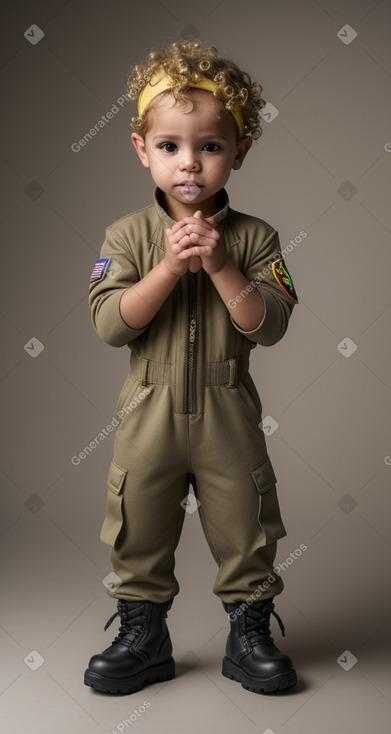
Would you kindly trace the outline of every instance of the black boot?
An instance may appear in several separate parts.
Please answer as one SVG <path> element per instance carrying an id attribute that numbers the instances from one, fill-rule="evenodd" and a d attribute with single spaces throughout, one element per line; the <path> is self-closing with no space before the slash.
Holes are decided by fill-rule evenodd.
<path id="1" fill-rule="evenodd" d="M 118 610 L 108 621 L 104 629 L 106 630 L 118 614 L 121 619 L 119 633 L 109 648 L 91 658 L 84 679 L 85 684 L 106 693 L 131 693 L 141 690 L 146 683 L 169 680 L 175 677 L 175 664 L 172 655 L 172 644 L 166 623 L 167 611 L 172 607 L 173 598 L 163 604 L 146 601 L 129 602 L 119 598 L 117 605 Z"/>
<path id="2" fill-rule="evenodd" d="M 227 640 L 225 655 L 222 666 L 222 674 L 226 677 L 241 683 L 242 687 L 250 691 L 262 693 L 270 693 L 294 686 L 298 680 L 290 658 L 279 651 L 274 644 L 270 631 L 270 614 L 276 617 L 284 637 L 285 632 L 281 619 L 274 611 L 273 597 L 264 601 L 249 605 L 244 602 L 228 603 L 222 602 L 224 609 L 228 612 L 231 625 L 231 630 Z"/>

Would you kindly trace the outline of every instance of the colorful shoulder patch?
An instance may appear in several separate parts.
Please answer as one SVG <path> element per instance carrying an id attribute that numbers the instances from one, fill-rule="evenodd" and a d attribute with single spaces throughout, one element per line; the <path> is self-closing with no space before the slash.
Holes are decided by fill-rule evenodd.
<path id="1" fill-rule="evenodd" d="M 297 295 L 294 287 L 292 279 L 286 266 L 283 257 L 281 257 L 272 263 L 272 268 L 273 274 L 276 280 L 280 286 L 289 297 L 297 303 L 298 303 Z"/>
<path id="2" fill-rule="evenodd" d="M 108 264 L 111 258 L 99 258 L 96 262 L 92 270 L 90 278 L 90 283 L 101 279 L 104 275 L 107 269 Z"/>

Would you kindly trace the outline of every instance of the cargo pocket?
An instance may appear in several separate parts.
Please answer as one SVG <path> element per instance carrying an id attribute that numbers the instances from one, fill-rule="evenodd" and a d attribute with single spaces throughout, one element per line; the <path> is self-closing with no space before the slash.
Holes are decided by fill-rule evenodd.
<path id="1" fill-rule="evenodd" d="M 281 518 L 279 505 L 276 488 L 276 477 L 268 455 L 262 462 L 250 469 L 259 497 L 258 522 L 263 531 L 263 539 L 261 545 L 267 545 L 287 535 L 287 533 Z"/>
<path id="2" fill-rule="evenodd" d="M 123 524 L 123 517 L 122 508 L 124 484 L 127 473 L 127 469 L 122 468 L 112 459 L 107 480 L 107 510 L 105 519 L 101 530 L 100 539 L 102 542 L 114 548 Z"/>

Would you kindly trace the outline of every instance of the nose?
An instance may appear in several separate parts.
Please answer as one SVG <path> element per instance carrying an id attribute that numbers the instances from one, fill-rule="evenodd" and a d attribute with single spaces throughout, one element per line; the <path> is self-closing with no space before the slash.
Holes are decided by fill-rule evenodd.
<path id="1" fill-rule="evenodd" d="M 187 148 L 189 149 L 184 150 L 182 156 L 180 164 L 180 170 L 198 170 L 200 165 L 197 153 L 192 150 L 193 149 Z"/>

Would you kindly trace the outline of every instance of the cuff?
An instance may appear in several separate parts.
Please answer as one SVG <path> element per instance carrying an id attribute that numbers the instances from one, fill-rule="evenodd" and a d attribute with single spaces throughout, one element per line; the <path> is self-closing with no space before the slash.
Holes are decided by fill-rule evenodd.
<path id="1" fill-rule="evenodd" d="M 123 294 L 128 288 L 119 289 L 114 292 L 100 305 L 99 312 L 96 318 L 96 329 L 101 338 L 109 344 L 116 347 L 123 346 L 136 338 L 148 328 L 149 324 L 139 329 L 135 329 L 128 326 L 123 319 L 120 310 L 120 301 Z"/>
<path id="2" fill-rule="evenodd" d="M 294 303 L 288 303 L 287 299 L 277 298 L 276 295 L 270 292 L 264 287 L 261 295 L 264 301 L 264 313 L 263 318 L 259 325 L 253 330 L 249 331 L 242 330 L 234 321 L 231 315 L 231 320 L 236 329 L 244 336 L 262 346 L 271 346 L 277 343 L 285 334 L 288 324 L 289 319 Z"/>
<path id="3" fill-rule="evenodd" d="M 265 321 L 266 317 L 267 307 L 266 301 L 263 295 L 261 293 L 264 305 L 264 313 L 261 321 L 256 328 L 250 331 L 246 331 L 240 328 L 233 318 L 231 314 L 230 316 L 231 320 L 232 323 L 239 332 L 245 336 L 249 338 L 252 336 L 256 335 L 259 330 L 263 325 Z"/>

